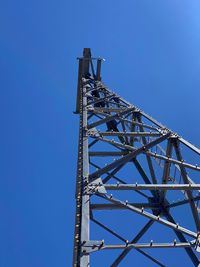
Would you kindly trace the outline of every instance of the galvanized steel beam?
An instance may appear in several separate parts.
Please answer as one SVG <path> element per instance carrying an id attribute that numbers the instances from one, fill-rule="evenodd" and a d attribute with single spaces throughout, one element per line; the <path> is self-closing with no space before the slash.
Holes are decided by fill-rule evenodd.
<path id="1" fill-rule="evenodd" d="M 101 58 L 92 58 L 90 49 L 86 48 L 82 56 L 79 60 L 76 112 L 80 114 L 79 140 L 76 188 L 76 206 L 74 244 L 73 267 L 89 267 L 91 252 L 94 256 L 98 251 L 119 249 L 123 250 L 110 266 L 114 267 L 118 266 L 132 249 L 146 257 L 156 265 L 172 267 L 160 262 L 143 249 L 173 249 L 177 248 L 185 250 L 194 266 L 200 266 L 196 251 L 200 251 L 200 223 L 198 214 L 200 210 L 198 206 L 200 188 L 200 184 L 197 183 L 200 169 L 200 164 L 193 164 L 191 156 L 189 162 L 184 161 L 184 154 L 180 147 L 185 147 L 191 152 L 200 155 L 200 150 L 150 116 L 109 89 L 101 80 Z M 125 209 L 132 211 L 139 220 L 149 219 L 147 224 L 129 241 L 107 224 L 96 218 L 97 212 L 100 219 L 102 213 L 114 210 L 119 214 L 120 220 L 116 220 L 117 226 L 121 219 L 125 228 L 126 222 L 120 212 Z M 180 242 L 173 241 L 169 242 L 156 243 L 152 241 L 145 243 L 137 243 L 152 226 L 154 222 L 165 226 L 164 229 L 171 230 Z M 189 204 L 192 212 L 192 219 L 196 225 L 196 230 L 181 226 L 184 225 L 184 214 L 178 219 L 180 226 L 176 219 L 170 213 L 170 209 L 173 208 L 173 215 L 180 205 Z M 123 244 L 112 244 L 99 240 L 92 239 L 90 227 L 98 226 L 123 242 Z M 127 200 L 122 200 L 119 196 L 124 190 L 131 190 L 135 193 L 127 192 Z M 178 191 L 184 196 L 182 200 L 175 199 Z M 168 197 L 168 192 L 173 192 L 174 200 Z M 106 194 L 108 190 L 113 190 L 113 195 Z M 193 173 L 189 177 L 187 170 L 191 169 Z M 187 242 L 186 235 L 193 239 Z M 104 266 L 109 266 L 105 257 Z M 130 193 L 133 198 L 129 202 Z M 180 177 L 178 183 L 177 172 Z M 140 182 L 136 183 L 136 177 Z M 102 218 L 106 219 L 105 213 Z M 94 224 L 90 225 L 91 220 Z"/>

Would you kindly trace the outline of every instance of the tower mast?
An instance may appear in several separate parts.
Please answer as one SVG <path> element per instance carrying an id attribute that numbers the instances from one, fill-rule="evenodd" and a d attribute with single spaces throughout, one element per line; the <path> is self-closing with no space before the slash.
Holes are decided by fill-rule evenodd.
<path id="1" fill-rule="evenodd" d="M 84 48 L 83 57 L 78 58 L 79 62 L 76 111 L 80 117 L 76 189 L 76 207 L 74 244 L 73 267 L 124 266 L 123 261 L 132 250 L 147 258 L 153 266 L 175 266 L 168 262 L 162 263 L 162 256 L 157 258 L 151 255 L 152 249 L 164 249 L 170 256 L 170 251 L 178 248 L 185 252 L 192 266 L 200 266 L 198 257 L 200 225 L 198 201 L 200 200 L 199 165 L 195 163 L 199 161 L 200 150 L 177 134 L 163 125 L 134 105 L 125 100 L 106 86 L 101 80 L 101 58 L 92 58 L 90 48 Z M 102 263 L 95 263 L 95 258 L 98 253 L 104 254 L 107 250 L 112 257 L 102 257 Z M 130 222 L 134 229 L 129 232 Z M 177 212 L 184 206 L 185 211 Z M 125 209 L 128 213 L 126 218 L 124 214 Z M 159 238 L 161 241 L 152 241 Z"/>

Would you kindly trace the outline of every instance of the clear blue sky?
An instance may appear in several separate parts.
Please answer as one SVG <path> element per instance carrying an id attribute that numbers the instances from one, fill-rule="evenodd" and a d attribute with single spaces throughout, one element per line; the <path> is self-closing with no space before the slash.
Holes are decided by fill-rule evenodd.
<path id="1" fill-rule="evenodd" d="M 74 214 L 74 203 L 78 125 L 78 116 L 74 115 L 77 75 L 77 64 L 76 57 L 82 54 L 83 47 L 91 47 L 94 55 L 106 58 L 103 68 L 102 76 L 107 85 L 154 117 L 198 146 L 200 133 L 199 121 L 200 113 L 199 105 L 200 93 L 200 2 L 196 0 L 153 0 L 99 1 L 37 0 L 33 1 L 21 0 L 8 0 L 0 2 L 0 61 L 1 123 L 0 140 L 1 144 L 0 229 L 0 267 L 71 267 Z"/>

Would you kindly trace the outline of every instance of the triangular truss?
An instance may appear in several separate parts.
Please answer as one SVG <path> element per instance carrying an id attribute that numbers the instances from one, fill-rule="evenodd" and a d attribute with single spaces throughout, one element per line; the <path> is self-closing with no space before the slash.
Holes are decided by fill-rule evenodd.
<path id="1" fill-rule="evenodd" d="M 200 167 L 196 164 L 199 160 L 200 150 L 169 129 L 164 126 L 135 106 L 131 104 L 109 89 L 102 82 L 100 76 L 101 59 L 92 59 L 90 49 L 84 49 L 83 58 L 79 58 L 79 72 L 77 102 L 77 113 L 80 113 L 80 127 L 76 193 L 76 217 L 73 266 L 101 266 L 90 263 L 90 256 L 94 256 L 101 252 L 106 251 L 118 253 L 110 262 L 103 258 L 102 266 L 123 266 L 123 261 L 133 249 L 151 261 L 152 266 L 172 266 L 150 254 L 153 249 L 161 249 L 172 249 L 183 248 L 191 260 L 191 266 L 199 266 L 198 252 L 200 227 L 198 202 L 200 198 L 200 186 L 198 182 Z M 128 237 L 129 219 L 125 218 L 122 211 L 134 214 L 134 218 L 136 225 Z M 156 228 L 161 226 L 160 242 L 153 241 L 156 235 Z M 113 219 L 108 216 L 108 212 L 114 212 Z M 97 60 L 96 71 L 93 65 L 93 60 Z M 122 236 L 121 232 L 126 232 L 126 236 Z M 111 235 L 107 241 L 107 234 Z M 176 211 L 181 208 L 181 212 Z"/>

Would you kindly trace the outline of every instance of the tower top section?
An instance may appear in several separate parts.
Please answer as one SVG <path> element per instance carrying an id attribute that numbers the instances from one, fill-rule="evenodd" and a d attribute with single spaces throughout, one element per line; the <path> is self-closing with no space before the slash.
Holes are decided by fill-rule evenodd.
<path id="1" fill-rule="evenodd" d="M 92 57 L 90 48 L 84 48 L 83 51 L 83 55 L 84 56 L 76 58 L 79 60 L 78 77 L 77 90 L 76 111 L 76 113 L 80 113 L 80 91 L 82 80 L 82 78 L 89 78 L 91 77 L 96 80 L 99 81 L 101 80 L 101 62 L 105 59 L 98 57 L 96 58 Z"/>

